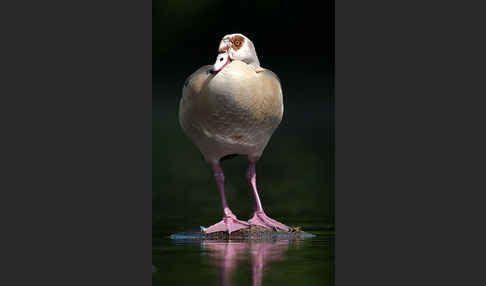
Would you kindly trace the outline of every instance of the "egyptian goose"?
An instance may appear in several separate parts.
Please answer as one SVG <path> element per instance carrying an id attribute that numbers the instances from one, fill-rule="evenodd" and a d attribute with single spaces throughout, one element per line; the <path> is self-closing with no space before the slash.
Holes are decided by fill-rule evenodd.
<path id="1" fill-rule="evenodd" d="M 212 167 L 218 188 L 221 195 L 224 216 L 221 221 L 203 230 L 207 233 L 222 231 L 233 232 L 253 225 L 257 225 L 269 229 L 280 229 L 289 232 L 289 227 L 268 217 L 263 210 L 256 186 L 256 173 L 255 166 L 274 131 L 280 123 L 283 115 L 283 100 L 280 82 L 277 76 L 268 69 L 261 68 L 253 43 L 245 36 L 241 34 L 231 34 L 223 37 L 219 46 L 217 59 L 214 65 L 204 65 L 187 78 L 184 84 L 182 96 L 179 107 L 179 123 L 186 134 L 200 150 L 206 160 Z M 228 206 L 225 196 L 224 187 L 224 174 L 220 164 L 221 158 L 235 154 L 247 155 L 249 163 L 246 175 L 255 198 L 255 211 L 252 218 L 248 222 L 237 219 Z"/>

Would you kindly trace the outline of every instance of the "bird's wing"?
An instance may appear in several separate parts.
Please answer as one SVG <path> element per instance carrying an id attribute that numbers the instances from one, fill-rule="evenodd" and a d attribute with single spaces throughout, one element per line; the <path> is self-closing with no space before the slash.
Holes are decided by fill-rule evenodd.
<path id="1" fill-rule="evenodd" d="M 192 95 L 196 95 L 199 94 L 206 80 L 210 75 L 210 73 L 212 66 L 210 65 L 205 65 L 200 68 L 193 73 L 189 76 L 187 78 L 184 83 L 183 90 L 183 99 L 186 100 L 190 100 Z"/>
<path id="2" fill-rule="evenodd" d="M 197 106 L 197 98 L 200 94 L 203 87 L 207 79 L 211 74 L 210 72 L 212 67 L 211 65 L 205 65 L 200 68 L 190 75 L 185 81 L 183 87 L 182 95 L 179 106 L 179 120 L 181 125 L 184 130 L 186 130 L 188 126 L 187 125 L 188 118 Z"/>
<path id="3" fill-rule="evenodd" d="M 264 99 L 266 108 L 273 111 L 272 115 L 282 118 L 283 114 L 283 97 L 281 85 L 279 77 L 269 69 L 264 69 L 258 72 L 257 71 L 257 76 L 261 82 L 261 86 L 265 93 Z"/>
<path id="4" fill-rule="evenodd" d="M 271 81 L 277 81 L 280 86 L 280 80 L 278 76 L 270 70 L 265 68 L 258 68 L 254 71 L 256 71 L 258 75 L 262 77 L 264 80 Z"/>

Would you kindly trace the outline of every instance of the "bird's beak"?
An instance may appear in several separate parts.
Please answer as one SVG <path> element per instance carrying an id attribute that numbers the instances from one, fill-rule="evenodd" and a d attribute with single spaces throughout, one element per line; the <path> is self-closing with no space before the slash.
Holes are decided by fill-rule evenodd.
<path id="1" fill-rule="evenodd" d="M 217 57 L 216 61 L 213 66 L 212 71 L 214 73 L 218 72 L 231 62 L 228 52 L 224 51 L 226 52 L 219 53 Z"/>

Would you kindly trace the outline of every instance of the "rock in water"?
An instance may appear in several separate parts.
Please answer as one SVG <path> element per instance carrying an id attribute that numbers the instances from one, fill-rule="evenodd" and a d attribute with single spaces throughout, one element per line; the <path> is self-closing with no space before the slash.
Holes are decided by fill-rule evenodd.
<path id="1" fill-rule="evenodd" d="M 238 230 L 229 234 L 223 231 L 214 233 L 206 234 L 200 229 L 196 229 L 178 233 L 170 235 L 170 238 L 175 240 L 184 239 L 213 240 L 219 240 L 240 239 L 244 240 L 273 239 L 301 239 L 315 237 L 315 235 L 301 231 L 299 227 L 293 227 L 290 231 L 274 230 L 269 230 L 259 226 L 252 225 L 250 228 Z"/>

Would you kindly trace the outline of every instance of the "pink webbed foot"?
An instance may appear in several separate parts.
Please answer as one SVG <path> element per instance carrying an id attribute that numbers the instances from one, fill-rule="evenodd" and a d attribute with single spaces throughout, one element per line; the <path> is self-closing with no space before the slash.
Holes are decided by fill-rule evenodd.
<path id="1" fill-rule="evenodd" d="M 267 229 L 276 229 L 274 228 L 280 229 L 286 231 L 290 231 L 290 227 L 287 226 L 269 217 L 262 211 L 256 211 L 253 216 L 248 222 L 251 225 L 257 225 L 263 227 Z"/>
<path id="2" fill-rule="evenodd" d="M 249 224 L 247 222 L 239 220 L 236 217 L 229 209 L 224 209 L 225 214 L 222 220 L 219 222 L 207 228 L 206 227 L 204 231 L 206 234 L 223 231 L 227 231 L 229 233 L 242 229 L 249 228 Z"/>

